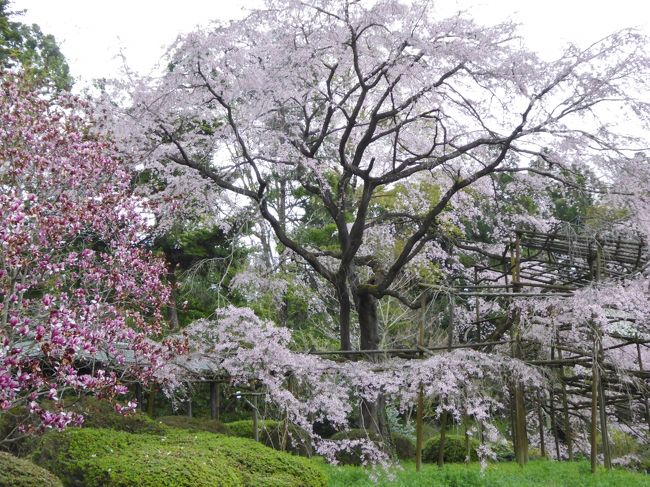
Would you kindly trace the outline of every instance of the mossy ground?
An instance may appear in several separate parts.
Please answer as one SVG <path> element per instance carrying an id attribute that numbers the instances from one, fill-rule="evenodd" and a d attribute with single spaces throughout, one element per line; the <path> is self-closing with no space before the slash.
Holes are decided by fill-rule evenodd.
<path id="1" fill-rule="evenodd" d="M 416 472 L 414 462 L 402 463 L 403 469 L 394 470 L 395 478 L 391 480 L 382 477 L 377 484 L 368 477 L 370 470 L 352 466 L 325 466 L 328 475 L 330 487 L 411 487 L 415 486 L 440 487 L 646 487 L 650 485 L 650 475 L 615 469 L 609 472 L 601 468 L 594 474 L 590 474 L 590 466 L 588 462 L 556 462 L 544 460 L 530 461 L 524 468 L 513 462 L 503 462 L 489 465 L 483 473 L 478 463 L 464 464 L 447 464 L 441 469 L 435 465 L 425 464 L 420 472 Z"/>
<path id="2" fill-rule="evenodd" d="M 46 470 L 25 459 L 18 458 L 6 452 L 0 452 L 0 487 L 62 487 L 61 482 L 56 477 Z"/>
<path id="3" fill-rule="evenodd" d="M 326 479 L 321 468 L 310 460 L 275 451 L 251 440 L 224 436 L 205 432 L 190 433 L 186 431 L 170 429 L 167 435 L 133 434 L 107 429 L 82 428 L 50 433 L 44 437 L 39 448 L 34 454 L 34 461 L 57 475 L 67 487 L 171 487 L 246 486 L 271 485 L 279 487 L 325 487 Z"/>

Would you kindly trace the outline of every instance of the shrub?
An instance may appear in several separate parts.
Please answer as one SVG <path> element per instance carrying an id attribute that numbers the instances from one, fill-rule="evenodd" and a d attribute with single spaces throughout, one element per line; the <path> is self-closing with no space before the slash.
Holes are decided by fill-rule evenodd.
<path id="1" fill-rule="evenodd" d="M 38 440 L 37 436 L 33 433 L 30 434 L 21 432 L 18 426 L 28 423 L 29 416 L 24 407 L 15 407 L 0 413 L 0 444 L 3 449 L 19 457 L 29 456 L 37 446 Z"/>
<path id="2" fill-rule="evenodd" d="M 410 436 L 399 433 L 391 433 L 392 446 L 397 457 L 405 460 L 414 459 L 415 455 L 415 445 L 413 440 Z M 338 441 L 346 439 L 368 439 L 376 443 L 381 446 L 383 442 L 380 436 L 364 429 L 350 429 L 352 430 L 338 432 L 329 439 Z M 339 463 L 346 465 L 361 465 L 361 452 L 360 448 L 355 448 L 350 451 L 348 450 L 337 453 L 336 457 Z"/>
<path id="3" fill-rule="evenodd" d="M 502 462 L 503 461 L 513 461 L 516 459 L 512 443 L 508 441 L 504 443 L 500 443 L 496 445 L 492 445 L 491 447 L 494 452 L 496 456 L 496 461 Z M 534 460 L 542 458 L 541 455 L 541 450 L 534 448 L 529 448 L 529 458 Z"/>
<path id="4" fill-rule="evenodd" d="M 144 413 L 137 411 L 131 412 L 125 415 L 117 413 L 112 405 L 108 401 L 96 399 L 95 397 L 85 396 L 74 402 L 68 409 L 84 415 L 84 427 L 101 428 L 106 428 L 133 433 L 165 434 L 167 429 L 163 426 L 159 424 Z"/>
<path id="5" fill-rule="evenodd" d="M 49 472 L 42 468 L 25 459 L 18 458 L 6 452 L 0 452 L 0 487 L 62 487 L 61 481 Z"/>
<path id="6" fill-rule="evenodd" d="M 264 485 L 317 487 L 326 486 L 326 478 L 321 468 L 309 460 L 274 451 L 258 443 L 246 439 L 229 437 L 203 432 L 190 434 L 172 429 L 166 437 L 146 434 L 133 434 L 103 429 L 86 428 L 46 434 L 34 456 L 34 461 L 58 474 L 66 487 L 105 487 L 222 486 L 253 486 Z"/>
<path id="7" fill-rule="evenodd" d="M 342 431 L 335 434 L 330 438 L 332 440 L 338 441 L 347 439 L 351 440 L 358 439 L 367 439 L 378 444 L 382 444 L 382 440 L 380 436 L 364 429 L 350 429 L 352 430 Z M 338 462 L 343 465 L 351 465 L 360 466 L 362 463 L 362 452 L 360 447 L 355 447 L 348 450 L 342 450 L 336 453 L 335 457 Z"/>
<path id="8" fill-rule="evenodd" d="M 403 460 L 413 459 L 415 456 L 415 445 L 413 441 L 410 436 L 399 433 L 392 433 L 391 437 L 394 449 L 396 454 L 399 459 L 405 459 Z"/>
<path id="9" fill-rule="evenodd" d="M 286 423 L 273 420 L 263 420 L 258 423 L 260 442 L 272 448 L 283 451 L 287 451 L 295 455 L 308 456 L 312 456 L 313 448 L 308 433 L 298 426 L 290 424 L 287 430 Z M 250 439 L 254 439 L 253 424 L 253 420 L 241 420 L 225 424 L 231 435 Z"/>
<path id="10" fill-rule="evenodd" d="M 631 435 L 616 428 L 612 428 L 609 430 L 610 450 L 612 458 L 623 457 L 632 454 L 637 454 L 640 449 L 640 443 Z M 602 441 L 599 434 L 598 443 L 599 453 L 602 448 Z"/>
<path id="11" fill-rule="evenodd" d="M 444 461 L 450 463 L 465 462 L 467 454 L 464 436 L 447 434 L 446 433 L 444 447 Z M 426 442 L 423 448 L 423 461 L 435 463 L 438 459 L 439 443 L 440 439 L 439 436 L 430 439 Z M 470 459 L 474 461 L 478 460 L 478 456 L 476 450 L 479 445 L 478 441 L 474 439 L 470 439 Z"/>
<path id="12" fill-rule="evenodd" d="M 229 429 L 224 424 L 219 421 L 205 418 L 196 418 L 185 416 L 165 416 L 156 418 L 156 421 L 166 426 L 174 428 L 182 429 L 193 432 L 204 431 L 219 434 L 230 434 Z"/>
<path id="13" fill-rule="evenodd" d="M 233 436 L 248 438 L 254 438 L 253 427 L 253 420 L 240 420 L 238 421 L 230 422 L 225 425 Z M 258 423 L 258 427 L 260 432 L 267 430 L 272 430 L 277 428 L 280 422 L 273 420 L 260 420 Z"/>

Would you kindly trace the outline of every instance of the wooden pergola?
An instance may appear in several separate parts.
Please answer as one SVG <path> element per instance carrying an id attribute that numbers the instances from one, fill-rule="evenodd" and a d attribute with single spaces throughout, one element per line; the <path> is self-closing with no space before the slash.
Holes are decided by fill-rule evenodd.
<path id="1" fill-rule="evenodd" d="M 488 252 L 466 242 L 455 242 L 457 249 L 476 253 L 481 258 L 474 266 L 474 281 L 445 286 L 422 284 L 421 307 L 423 313 L 433 294 L 446 296 L 449 304 L 446 343 L 426 348 L 424 339 L 427 323 L 424 313 L 420 321 L 416 347 L 377 350 L 327 351 L 310 351 L 315 354 L 355 360 L 379 355 L 415 359 L 462 348 L 474 349 L 488 352 L 499 346 L 509 346 L 511 355 L 531 365 L 552 368 L 560 386 L 559 390 L 551 389 L 548 404 L 537 403 L 542 454 L 545 454 L 543 419 L 544 411 L 550 417 L 557 455 L 559 459 L 559 429 L 563 428 L 569 459 L 574 457 L 570 417 L 581 409 L 590 408 L 589 415 L 592 471 L 597 465 L 597 431 L 600 424 L 605 467 L 612 468 L 607 427 L 607 405 L 617 406 L 633 397 L 642 402 L 650 429 L 650 412 L 647 381 L 650 375 L 643 367 L 640 347 L 650 343 L 650 337 L 616 335 L 617 344 L 603 349 L 600 332 L 593 327 L 593 346 L 591 350 L 580 350 L 570 344 L 556 343 L 551 347 L 550 358 L 537 359 L 526 356 L 527 342 L 522 339 L 518 314 L 514 312 L 499 316 L 481 316 L 480 299 L 501 301 L 506 309 L 516 300 L 570 297 L 579 289 L 607 279 L 624 279 L 637 275 L 647 267 L 650 259 L 647 243 L 641 237 L 616 234 L 587 234 L 584 230 L 565 225 L 548 232 L 519 229 L 510 241 L 503 244 L 501 253 Z M 517 461 L 522 465 L 528 461 L 527 412 L 524 390 L 520 384 L 513 384 L 511 397 L 513 442 Z M 624 389 L 614 378 L 612 368 L 604 362 L 604 350 L 622 347 L 636 347 L 640 369 L 624 371 L 638 380 Z M 477 327 L 472 337 L 458 343 L 454 342 L 454 309 L 459 301 L 467 301 L 475 298 L 476 319 L 471 325 Z M 422 456 L 424 399 L 421 386 L 416 413 L 416 466 L 420 468 Z M 575 365 L 591 367 L 591 378 L 566 375 L 565 367 Z M 440 455 L 438 462 L 442 465 L 447 414 L 443 414 L 441 421 Z M 585 402 L 570 404 L 569 395 L 585 396 Z M 561 410 L 562 424 L 558 423 L 556 412 Z M 613 313 L 612 321 L 625 319 Z M 555 404 L 555 397 L 560 397 L 560 407 Z"/>

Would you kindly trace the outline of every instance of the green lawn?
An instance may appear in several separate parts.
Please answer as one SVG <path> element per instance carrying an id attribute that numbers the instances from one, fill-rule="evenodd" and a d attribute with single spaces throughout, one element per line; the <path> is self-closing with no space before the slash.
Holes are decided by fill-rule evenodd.
<path id="1" fill-rule="evenodd" d="M 614 487 L 618 486 L 631 487 L 650 487 L 650 475 L 630 472 L 623 470 L 614 470 L 610 472 L 600 469 L 594 476 L 590 472 L 590 464 L 585 461 L 568 463 L 537 460 L 522 468 L 515 463 L 501 463 L 489 465 L 485 472 L 481 473 L 479 464 L 450 464 L 441 469 L 434 465 L 426 464 L 420 472 L 415 472 L 415 464 L 411 462 L 403 463 L 403 470 L 396 470 L 396 478 L 392 481 L 383 478 L 377 483 L 372 482 L 363 468 L 347 466 L 341 467 L 327 466 L 330 487 L 379 486 L 424 486 L 481 487 L 493 486 L 506 487 L 575 487 L 590 486 Z"/>

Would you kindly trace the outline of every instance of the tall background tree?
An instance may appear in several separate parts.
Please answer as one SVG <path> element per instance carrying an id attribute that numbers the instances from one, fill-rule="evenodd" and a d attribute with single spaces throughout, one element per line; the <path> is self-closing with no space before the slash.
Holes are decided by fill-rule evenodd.
<path id="1" fill-rule="evenodd" d="M 15 20 L 22 12 L 11 11 L 11 0 L 0 0 L 0 65 L 5 69 L 19 69 L 23 71 L 25 78 L 38 83 L 50 83 L 56 88 L 61 90 L 70 88 L 73 81 L 70 74 L 69 67 L 53 36 L 42 32 L 37 24 L 28 25 Z"/>

